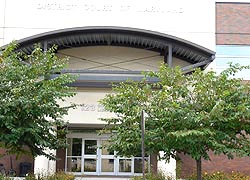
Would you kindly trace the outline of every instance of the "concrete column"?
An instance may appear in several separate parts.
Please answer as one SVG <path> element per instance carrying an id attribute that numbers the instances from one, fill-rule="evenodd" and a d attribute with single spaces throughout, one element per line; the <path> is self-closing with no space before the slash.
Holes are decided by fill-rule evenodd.
<path id="1" fill-rule="evenodd" d="M 56 171 L 56 161 L 54 160 L 50 160 L 44 156 L 37 156 L 34 161 L 34 174 L 39 175 L 39 174 L 43 175 L 54 174 Z M 51 151 L 46 151 L 55 155 L 56 155 L 56 151 L 54 150 L 49 150 Z"/>
<path id="2" fill-rule="evenodd" d="M 172 55 L 173 57 L 172 52 L 172 46 L 171 43 L 168 47 L 168 54 L 167 59 L 167 63 L 170 68 L 172 68 L 173 64 L 173 59 Z"/>
<path id="3" fill-rule="evenodd" d="M 176 179 L 176 160 L 172 158 L 170 158 L 170 162 L 169 163 L 164 160 L 158 160 L 158 172 L 163 172 L 166 176 L 170 176 L 174 179 Z M 160 157 L 163 157 L 164 153 L 164 152 L 161 151 L 160 153 Z"/>

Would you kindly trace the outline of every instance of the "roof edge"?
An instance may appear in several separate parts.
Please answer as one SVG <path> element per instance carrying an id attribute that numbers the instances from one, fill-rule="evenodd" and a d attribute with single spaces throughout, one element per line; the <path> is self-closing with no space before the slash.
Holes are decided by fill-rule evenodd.
<path id="1" fill-rule="evenodd" d="M 197 44 L 181 38 L 175 37 L 177 36 L 170 35 L 155 31 L 136 28 L 127 27 L 109 26 L 87 26 L 83 27 L 77 27 L 61 29 L 46 32 L 38 34 L 15 41 L 21 46 L 26 45 L 31 43 L 33 44 L 36 42 L 40 42 L 50 38 L 60 37 L 70 35 L 72 35 L 84 33 L 93 33 L 97 32 L 98 33 L 102 32 L 113 33 L 121 33 L 136 34 L 153 38 L 161 39 L 170 41 L 171 42 L 179 44 L 183 44 L 185 46 L 192 48 L 199 49 L 199 50 L 209 54 L 215 54 L 215 52 L 205 47 L 201 46 Z M 5 47 L 6 45 L 2 46 Z"/>

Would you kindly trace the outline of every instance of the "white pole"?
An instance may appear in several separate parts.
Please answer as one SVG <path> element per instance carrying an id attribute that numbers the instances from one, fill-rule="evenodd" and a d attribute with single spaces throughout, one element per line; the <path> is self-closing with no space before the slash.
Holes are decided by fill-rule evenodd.
<path id="1" fill-rule="evenodd" d="M 142 166 L 143 180 L 145 180 L 145 149 L 144 144 L 145 146 L 144 142 L 145 130 L 145 123 L 144 110 L 142 110 L 141 115 L 141 138 L 142 142 L 141 147 L 142 145 L 141 149 L 142 153 Z"/>

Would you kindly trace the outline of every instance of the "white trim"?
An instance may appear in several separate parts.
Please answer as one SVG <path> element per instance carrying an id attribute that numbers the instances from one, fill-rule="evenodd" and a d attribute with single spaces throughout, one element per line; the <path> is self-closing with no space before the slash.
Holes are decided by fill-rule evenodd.
<path id="1" fill-rule="evenodd" d="M 99 135 L 96 133 L 69 133 L 71 134 L 67 134 L 66 137 L 67 138 L 82 138 L 86 139 L 86 138 L 90 140 L 103 139 L 107 139 L 111 136 L 109 134 Z"/>
<path id="2" fill-rule="evenodd" d="M 250 3 L 250 0 L 216 0 L 216 2 L 220 2 L 229 3 Z"/>
<path id="3" fill-rule="evenodd" d="M 216 55 L 216 58 L 250 58 L 250 56 L 245 56 L 237 55 L 239 56 L 233 55 L 234 56 L 228 55 Z"/>
<path id="4" fill-rule="evenodd" d="M 67 171 L 67 166 L 68 158 L 81 158 L 81 172 L 70 172 L 76 175 L 83 175 L 81 174 L 90 175 L 105 175 L 124 176 L 141 175 L 141 173 L 135 173 L 134 170 L 135 163 L 135 159 L 141 159 L 141 157 L 133 157 L 129 158 L 125 157 L 116 157 L 116 152 L 114 152 L 114 155 L 107 155 L 109 154 L 102 155 L 102 149 L 98 147 L 102 146 L 102 141 L 109 140 L 107 139 L 111 136 L 107 135 L 104 135 L 100 136 L 95 133 L 72 133 L 67 135 L 67 138 L 81 138 L 82 140 L 82 152 L 81 156 L 68 156 L 68 148 L 66 151 L 65 169 L 66 173 L 71 171 Z M 86 140 L 95 140 L 97 144 L 97 147 L 96 154 L 85 154 L 85 144 Z M 114 161 L 114 170 L 111 172 L 102 172 L 102 166 L 101 161 L 103 159 L 113 159 Z M 85 159 L 95 159 L 96 161 L 96 171 L 94 172 L 85 172 L 84 167 L 84 163 Z M 120 167 L 119 160 L 123 159 L 127 159 L 131 161 L 131 171 L 129 172 L 119 172 L 119 165 Z M 147 157 L 148 161 L 148 166 L 150 162 L 150 157 Z"/>

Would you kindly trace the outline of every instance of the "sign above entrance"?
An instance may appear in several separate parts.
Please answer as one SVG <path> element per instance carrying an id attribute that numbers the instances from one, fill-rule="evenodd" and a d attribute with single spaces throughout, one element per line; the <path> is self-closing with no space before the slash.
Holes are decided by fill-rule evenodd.
<path id="1" fill-rule="evenodd" d="M 3 28 L 7 29 L 4 35 L 4 43 L 9 43 L 6 41 L 16 40 L 41 33 L 59 29 L 76 27 L 97 26 L 111 26 L 137 28 L 142 29 L 155 31 L 179 37 L 190 41 L 213 50 L 215 42 L 214 33 L 215 35 L 215 2 L 212 0 L 191 0 L 187 1 L 183 0 L 168 1 L 164 0 L 145 0 L 141 1 L 129 0 L 111 0 L 107 1 L 99 0 L 59 0 L 28 0 L 24 1 L 8 0 L 5 5 L 5 9 L 3 10 L 5 19 L 4 20 Z M 18 16 L 18 18 L 12 15 L 14 11 Z M 23 22 L 19 20 L 23 18 Z"/>
<path id="2" fill-rule="evenodd" d="M 105 95 L 110 92 L 109 91 L 105 92 L 97 90 L 92 89 L 90 93 L 90 91 L 83 91 L 79 90 L 75 96 L 68 99 L 67 100 L 60 103 L 62 106 L 69 105 L 69 103 L 73 103 L 78 105 L 75 109 L 70 109 L 68 115 L 63 118 L 67 120 L 72 124 L 104 124 L 105 122 L 101 120 L 101 119 L 109 117 L 113 117 L 116 116 L 112 113 L 105 111 L 103 106 L 98 101 L 105 97 Z"/>
<path id="3" fill-rule="evenodd" d="M 81 111 L 91 111 L 104 112 L 108 112 L 103 108 L 105 107 L 100 104 L 82 104 L 78 106 L 82 107 L 81 108 Z"/>
<path id="4" fill-rule="evenodd" d="M 117 1 L 100 1 L 97 3 L 92 0 L 90 1 L 82 1 L 77 4 L 76 2 L 69 1 L 65 3 L 62 3 L 58 1 L 53 2 L 53 1 L 48 2 L 44 1 L 37 4 L 37 9 L 39 10 L 56 11 L 78 11 L 82 13 L 85 12 L 93 13 L 94 12 L 100 13 L 101 12 L 108 12 L 127 13 L 125 12 L 134 13 L 167 13 L 171 14 L 182 13 L 184 12 L 183 8 L 179 6 L 175 7 L 170 6 L 164 7 L 157 3 L 153 4 L 141 4 L 141 6 L 132 6 L 135 5 L 128 2 L 129 1 L 124 1 L 120 2 L 116 0 Z"/>

